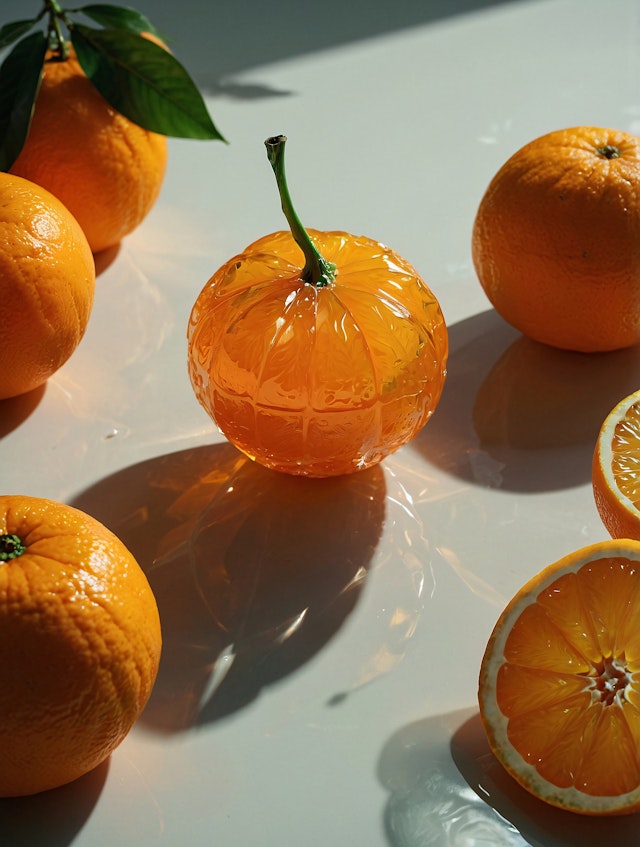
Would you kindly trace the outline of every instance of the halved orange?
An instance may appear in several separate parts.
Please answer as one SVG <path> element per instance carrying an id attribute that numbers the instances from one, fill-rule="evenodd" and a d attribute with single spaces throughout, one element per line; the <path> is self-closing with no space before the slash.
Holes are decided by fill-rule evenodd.
<path id="1" fill-rule="evenodd" d="M 593 458 L 592 478 L 595 501 L 602 521 L 612 537 L 640 539 L 640 391 L 636 391 L 618 403 L 605 419 L 597 440 Z"/>
<path id="2" fill-rule="evenodd" d="M 508 772 L 532 794 L 554 806 L 589 815 L 623 814 L 640 809 L 640 542 L 623 539 L 600 542 L 571 553 L 537 575 L 514 596 L 497 621 L 483 657 L 479 680 L 479 703 L 481 716 L 491 749 Z"/>

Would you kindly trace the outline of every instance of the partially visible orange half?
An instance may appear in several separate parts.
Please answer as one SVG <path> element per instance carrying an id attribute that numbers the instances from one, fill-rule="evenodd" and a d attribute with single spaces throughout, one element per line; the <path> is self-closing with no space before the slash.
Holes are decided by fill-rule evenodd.
<path id="1" fill-rule="evenodd" d="M 628 813 L 640 809 L 640 542 L 622 539 L 605 541 L 580 549 L 546 568 L 518 591 L 497 620 L 482 661 L 479 682 L 480 713 L 491 749 L 508 772 L 527 790 L 548 804 L 585 815 L 608 815 Z"/>
<path id="2" fill-rule="evenodd" d="M 601 518 L 610 535 L 615 538 L 634 538 L 640 540 L 640 390 L 619 402 L 606 418 L 599 433 L 593 457 L 592 474 L 593 489 L 596 505 Z"/>

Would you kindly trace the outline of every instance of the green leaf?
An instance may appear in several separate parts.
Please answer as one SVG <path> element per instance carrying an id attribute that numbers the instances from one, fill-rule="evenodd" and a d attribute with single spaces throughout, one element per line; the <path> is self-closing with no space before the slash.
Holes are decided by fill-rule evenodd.
<path id="1" fill-rule="evenodd" d="M 13 43 L 32 28 L 38 22 L 37 18 L 29 20 L 22 20 L 16 21 L 3 25 L 0 29 L 0 49 L 5 47 Z"/>
<path id="2" fill-rule="evenodd" d="M 113 107 L 132 121 L 147 129 L 167 136 L 224 140 L 212 121 L 200 92 L 182 65 L 167 51 L 158 45 L 131 32 L 113 29 L 99 30 L 75 24 L 71 32 L 71 39 L 84 72 L 98 90 Z"/>
<path id="3" fill-rule="evenodd" d="M 0 68 L 0 171 L 8 171 L 16 160 L 26 140 L 41 79 L 47 46 L 47 38 L 43 32 L 36 32 L 19 41 L 5 59 Z"/>
<path id="4" fill-rule="evenodd" d="M 121 29 L 136 33 L 149 32 L 160 38 L 160 34 L 146 16 L 132 8 L 107 4 L 93 4 L 70 10 L 83 14 L 102 26 L 108 28 Z"/>

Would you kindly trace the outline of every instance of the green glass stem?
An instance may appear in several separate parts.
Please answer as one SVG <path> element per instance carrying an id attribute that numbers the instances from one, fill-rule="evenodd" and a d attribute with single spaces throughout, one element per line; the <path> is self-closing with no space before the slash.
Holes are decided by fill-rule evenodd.
<path id="1" fill-rule="evenodd" d="M 269 137 L 265 142 L 268 158 L 274 172 L 280 196 L 282 209 L 287 220 L 294 239 L 303 252 L 305 259 L 305 264 L 300 275 L 304 281 L 320 287 L 325 287 L 334 281 L 336 273 L 336 266 L 324 258 L 318 250 L 297 216 L 291 200 L 287 184 L 284 161 L 284 151 L 287 138 L 283 135 Z"/>

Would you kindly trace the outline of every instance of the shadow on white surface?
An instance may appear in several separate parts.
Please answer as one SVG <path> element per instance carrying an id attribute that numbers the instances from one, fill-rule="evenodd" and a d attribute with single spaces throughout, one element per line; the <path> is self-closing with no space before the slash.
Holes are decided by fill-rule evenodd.
<path id="1" fill-rule="evenodd" d="M 259 83 L 232 83 L 224 78 L 251 68 L 379 36 L 415 26 L 439 21 L 457 15 L 518 2 L 513 0 L 397 0 L 393 3 L 359 0 L 346 4 L 340 0 L 326 0 L 322 3 L 301 3 L 297 0 L 273 0 L 269 3 L 259 3 L 254 0 L 237 0 L 233 3 L 211 3 L 207 0 L 187 0 L 181 4 L 178 16 L 174 3 L 159 0 L 136 0 L 135 7 L 149 16 L 158 29 L 169 37 L 172 50 L 186 66 L 205 93 L 222 95 L 238 99 L 285 96 L 288 92 L 276 91 Z"/>
<path id="2" fill-rule="evenodd" d="M 67 785 L 32 796 L 0 799 L 0 844 L 4 847 L 66 847 L 72 844 L 90 816 L 104 787 L 109 769 L 109 759 L 84 776 Z"/>
<path id="3" fill-rule="evenodd" d="M 520 0 L 397 0 L 393 3 L 379 3 L 360 0 L 347 4 L 337 0 L 326 0 L 322 3 L 301 3 L 296 0 L 273 0 L 269 3 L 259 3 L 254 0 L 237 0 L 233 3 L 212 3 L 207 0 L 183 0 L 178 10 L 170 0 L 137 0 L 130 4 L 146 15 L 164 36 L 177 58 L 183 63 L 204 93 L 243 100 L 287 96 L 290 92 L 276 90 L 259 82 L 235 82 L 226 78 L 254 67 L 352 43 L 463 14 L 515 3 Z M 0 24 L 24 19 L 40 10 L 41 2 L 30 0 L 29 9 L 25 0 L 3 0 Z"/>
<path id="4" fill-rule="evenodd" d="M 119 243 L 94 254 L 94 259 L 97 277 L 104 273 L 117 258 L 122 248 L 122 243 Z"/>
<path id="5" fill-rule="evenodd" d="M 506 324 L 492 309 L 451 325 L 448 375 L 441 400 L 432 418 L 411 445 L 432 463 L 447 473 L 481 486 L 523 492 L 537 492 L 572 488 L 590 482 L 593 450 L 601 424 L 617 402 L 640 387 L 640 346 L 603 354 L 585 354 L 559 350 L 531 341 Z"/>
<path id="6" fill-rule="evenodd" d="M 17 428 L 36 410 L 43 398 L 46 390 L 46 382 L 45 384 L 25 394 L 16 397 L 0 400 L 0 440 L 8 435 Z"/>
<path id="7" fill-rule="evenodd" d="M 161 456 L 124 469 L 80 494 L 71 504 L 95 516 L 120 536 L 146 571 L 159 606 L 163 631 L 163 656 L 153 696 L 141 720 L 144 725 L 161 732 L 175 732 L 221 719 L 254 701 L 264 687 L 301 667 L 335 635 L 357 603 L 385 519 L 385 476 L 380 466 L 348 477 L 312 481 L 280 474 L 260 468 L 226 443 Z"/>

